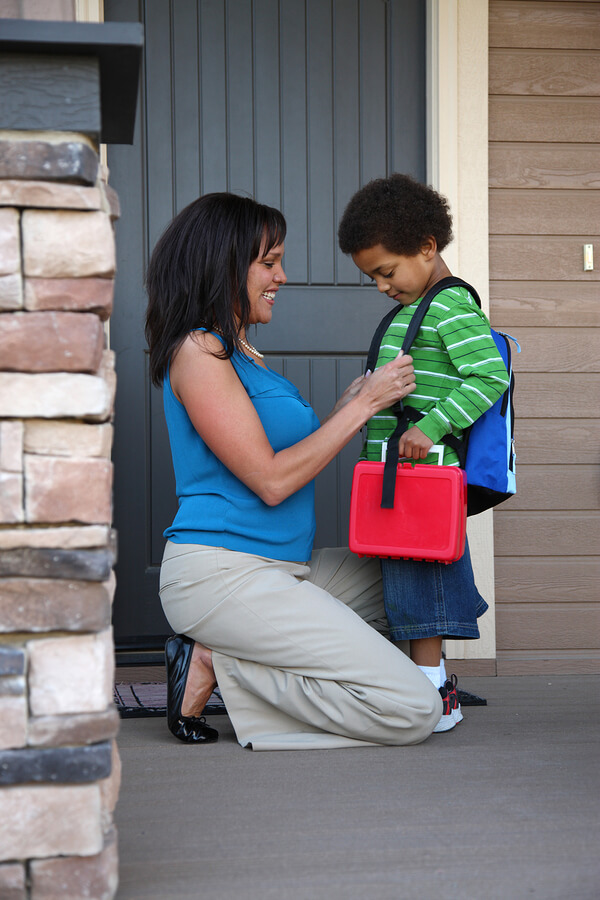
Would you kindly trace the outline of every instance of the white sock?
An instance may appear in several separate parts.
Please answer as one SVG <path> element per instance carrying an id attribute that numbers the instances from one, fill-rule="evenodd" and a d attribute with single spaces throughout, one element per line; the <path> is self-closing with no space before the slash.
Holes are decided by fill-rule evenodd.
<path id="1" fill-rule="evenodd" d="M 442 656 L 440 663 L 440 671 L 441 685 L 444 685 L 447 679 L 445 664 L 444 658 Z"/>
<path id="2" fill-rule="evenodd" d="M 441 667 L 418 666 L 419 669 L 427 676 L 437 690 L 444 683 L 441 679 Z"/>

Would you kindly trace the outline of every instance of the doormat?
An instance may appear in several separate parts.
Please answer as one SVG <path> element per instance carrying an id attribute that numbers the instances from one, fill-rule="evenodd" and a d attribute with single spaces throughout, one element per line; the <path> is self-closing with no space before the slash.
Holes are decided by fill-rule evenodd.
<path id="1" fill-rule="evenodd" d="M 167 689 L 166 683 L 116 683 L 114 686 L 113 697 L 121 718 L 135 718 L 159 716 L 166 717 Z M 213 692 L 203 712 L 203 715 L 226 714 L 226 709 L 217 687 Z"/>
<path id="2" fill-rule="evenodd" d="M 457 695 L 459 702 L 463 706 L 487 706 L 487 700 L 473 693 L 457 688 Z"/>
<path id="3" fill-rule="evenodd" d="M 115 683 L 113 695 L 115 704 L 122 718 L 161 717 L 166 717 L 167 687 L 166 683 Z M 204 715 L 226 714 L 226 709 L 218 688 L 215 688 L 203 712 Z M 487 700 L 467 691 L 457 689 L 458 701 L 464 706 L 478 706 L 487 705 Z"/>

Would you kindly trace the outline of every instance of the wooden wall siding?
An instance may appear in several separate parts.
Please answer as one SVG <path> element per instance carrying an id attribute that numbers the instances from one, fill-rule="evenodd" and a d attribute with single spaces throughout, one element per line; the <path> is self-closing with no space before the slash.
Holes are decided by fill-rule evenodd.
<path id="1" fill-rule="evenodd" d="M 596 146 L 553 143 L 549 146 L 543 143 L 516 143 L 505 142 L 498 144 L 489 144 L 489 188 L 505 188 L 576 189 L 600 187 L 600 155 Z"/>
<path id="2" fill-rule="evenodd" d="M 524 349 L 514 362 L 517 374 L 516 429 L 518 495 L 495 512 L 497 643 L 497 674 L 600 672 L 600 358 L 600 53 L 600 2 L 556 0 L 490 0 L 489 146 L 490 154 L 490 294 L 492 324 L 515 335 Z M 595 244 L 596 269 L 583 272 L 583 243 Z"/>
<path id="3" fill-rule="evenodd" d="M 498 558 L 496 568 L 496 597 L 504 601 L 525 606 L 530 603 L 544 604 L 549 603 L 564 604 L 565 600 L 576 595 L 578 603 L 587 603 L 595 607 L 600 576 L 600 561 L 590 562 L 584 557 L 578 557 L 558 560 L 543 558 L 508 559 Z M 597 634 L 590 639 L 597 642 Z"/>
<path id="4" fill-rule="evenodd" d="M 539 556 L 550 557 L 554 560 L 562 561 L 572 557 L 589 560 L 591 568 L 597 564 L 598 547 L 600 543 L 600 518 L 595 511 L 543 511 L 511 512 L 509 502 L 503 512 L 498 511 L 495 517 L 495 550 L 496 558 L 509 557 L 508 566 L 517 559 L 523 558 L 529 563 Z M 527 594 L 517 581 L 511 599 L 518 595 L 527 601 Z"/>
<path id="5" fill-rule="evenodd" d="M 564 96 L 551 98 L 519 96 L 511 97 L 503 95 L 490 98 L 490 106 L 489 136 L 491 141 L 519 141 L 568 142 L 574 140 L 597 144 L 600 130 L 600 100 L 592 97 L 568 97 Z"/>
<path id="6" fill-rule="evenodd" d="M 574 420 L 575 425 L 583 418 L 595 417 L 598 413 L 598 378 L 594 375 L 555 374 L 551 371 L 535 374 L 521 373 L 518 367 L 518 358 L 515 367 L 519 375 L 517 403 L 517 418 L 519 422 L 532 418 L 549 419 L 557 428 L 567 420 Z M 520 329 L 512 329 L 522 342 L 535 340 L 534 330 Z M 578 460 L 580 453 L 593 454 L 596 448 L 586 448 L 572 447 L 573 457 Z M 494 322 L 499 328 L 501 323 Z M 508 330 L 505 323 L 501 326 Z"/>
<path id="7" fill-rule="evenodd" d="M 491 0 L 489 9 L 490 47 L 536 49 L 552 49 L 597 50 L 600 43 L 600 21 L 595 0 L 580 2 L 541 2 L 541 0 Z"/>
<path id="8" fill-rule="evenodd" d="M 580 282 L 587 284 L 600 281 L 600 271 L 597 265 L 593 272 L 584 272 L 583 267 L 583 243 L 594 243 L 597 257 L 600 244 L 600 234 L 583 233 L 579 236 L 569 235 L 560 236 L 546 235 L 539 233 L 528 235 L 490 235 L 490 278 L 492 282 L 508 280 L 562 281 L 565 292 L 575 290 L 575 286 L 567 283 Z M 600 232 L 600 221 L 597 230 Z"/>
<path id="9" fill-rule="evenodd" d="M 495 95 L 586 96 L 597 97 L 600 92 L 600 58 L 595 51 L 586 52 L 552 49 L 531 51 L 496 48 L 490 61 L 489 76 L 489 92 Z"/>
<path id="10" fill-rule="evenodd" d="M 581 190 L 566 190 L 508 189 L 490 190 L 489 201 L 490 229 L 494 234 L 517 234 L 530 235 L 538 231 L 551 235 L 568 235 L 597 234 L 600 229 L 600 191 L 592 193 L 587 203 L 581 204 Z"/>
<path id="11" fill-rule="evenodd" d="M 545 281 L 528 282 L 507 280 L 494 282 L 492 286 L 494 313 L 499 322 L 510 320 L 514 326 L 536 326 L 555 325 L 559 313 L 565 322 L 573 322 L 575 327 L 596 326 L 600 325 L 600 317 L 599 288 L 597 282 L 579 280 L 575 289 L 565 293 L 565 285 L 560 281 L 551 282 Z"/>
<path id="12" fill-rule="evenodd" d="M 573 446 L 593 448 L 600 446 L 600 420 L 587 418 L 567 419 L 557 422 L 550 420 L 535 418 L 519 419 L 518 442 L 518 457 L 519 467 L 539 465 L 567 465 L 573 462 L 574 455 Z"/>

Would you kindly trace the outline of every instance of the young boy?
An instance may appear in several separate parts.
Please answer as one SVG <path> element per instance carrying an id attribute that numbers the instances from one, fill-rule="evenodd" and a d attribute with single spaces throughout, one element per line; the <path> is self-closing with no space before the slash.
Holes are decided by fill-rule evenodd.
<path id="1" fill-rule="evenodd" d="M 382 340 L 376 367 L 396 357 L 417 304 L 432 286 L 451 274 L 440 254 L 452 239 L 452 221 L 446 200 L 434 190 L 401 173 L 369 182 L 352 197 L 341 219 L 338 234 L 341 251 L 351 255 L 357 267 L 374 281 L 378 289 L 401 305 Z M 430 450 L 448 433 L 458 437 L 506 391 L 510 379 L 491 335 L 489 322 L 465 287 L 448 287 L 433 299 L 410 351 L 414 361 L 417 389 L 403 401 L 424 415 L 400 438 L 399 455 L 424 463 L 438 463 L 439 454 Z M 477 620 L 488 608 L 475 586 L 468 545 L 462 559 L 449 565 L 426 561 L 382 559 L 384 599 L 392 640 L 410 640 L 410 656 L 440 691 L 445 711 L 434 731 L 448 731 L 463 719 L 456 691 L 456 675 L 447 680 L 442 653 L 443 638 L 471 639 L 480 637 Z M 397 422 L 390 408 L 369 420 L 363 459 L 384 460 L 386 444 Z M 444 465 L 459 465 L 456 453 L 442 443 Z"/>

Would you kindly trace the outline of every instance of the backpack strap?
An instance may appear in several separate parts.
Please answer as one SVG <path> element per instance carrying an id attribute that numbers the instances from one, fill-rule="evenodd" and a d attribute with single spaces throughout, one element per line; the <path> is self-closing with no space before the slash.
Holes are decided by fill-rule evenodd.
<path id="1" fill-rule="evenodd" d="M 393 308 L 383 317 L 378 326 L 372 339 L 368 354 L 365 372 L 367 371 L 374 372 L 380 347 L 383 337 L 389 326 L 397 314 L 397 308 Z"/>
<path id="2" fill-rule="evenodd" d="M 399 440 L 408 427 L 410 421 L 415 422 L 422 417 L 421 414 L 409 407 L 404 407 L 402 401 L 398 401 L 391 407 L 398 419 L 395 430 L 388 440 L 386 459 L 384 469 L 381 508 L 390 509 L 394 507 L 396 476 L 399 454 Z M 481 309 L 481 300 L 473 287 L 461 279 L 449 276 L 434 284 L 420 302 L 412 317 L 402 344 L 402 351 L 407 354 L 415 339 L 431 303 L 437 294 L 449 287 L 458 286 L 467 288 Z M 395 308 L 392 315 L 387 314 L 378 327 L 369 352 L 369 360 L 375 365 L 382 338 L 389 325 L 397 313 Z M 459 453 L 458 446 L 462 449 L 462 442 L 450 435 L 452 443 L 445 441 Z M 372 361 L 372 355 L 376 336 L 378 340 Z"/>

